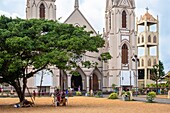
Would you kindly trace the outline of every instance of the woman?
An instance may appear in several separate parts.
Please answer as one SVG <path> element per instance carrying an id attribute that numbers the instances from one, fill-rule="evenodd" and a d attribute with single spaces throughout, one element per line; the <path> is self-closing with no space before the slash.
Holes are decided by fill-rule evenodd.
<path id="1" fill-rule="evenodd" d="M 61 98 L 59 89 L 56 90 L 56 94 L 57 100 L 56 100 L 59 104 L 61 99 Z"/>

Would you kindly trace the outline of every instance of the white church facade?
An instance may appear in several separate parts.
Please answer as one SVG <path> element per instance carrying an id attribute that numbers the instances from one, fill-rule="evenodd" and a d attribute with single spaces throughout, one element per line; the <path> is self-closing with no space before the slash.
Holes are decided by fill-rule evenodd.
<path id="1" fill-rule="evenodd" d="M 63 90 L 70 88 L 77 90 L 80 86 L 82 91 L 90 91 L 91 89 L 95 91 L 101 90 L 104 91 L 112 91 L 112 84 L 114 84 L 120 89 L 134 88 L 139 86 L 138 81 L 138 76 L 137 72 L 138 62 L 137 58 L 133 56 L 138 55 L 137 40 L 137 33 L 135 30 L 135 0 L 106 0 L 105 21 L 105 28 L 103 31 L 103 37 L 105 40 L 105 47 L 99 49 L 99 53 L 94 53 L 88 52 L 83 56 L 82 60 L 86 61 L 87 60 L 98 63 L 98 67 L 88 69 L 83 67 L 80 64 L 79 67 L 75 69 L 81 76 L 76 76 L 72 75 L 67 71 L 60 70 L 55 67 L 51 66 L 46 69 L 39 72 L 33 77 L 28 80 L 28 89 L 33 90 L 49 93 L 54 92 L 55 88 L 60 88 Z M 55 4 L 56 0 L 27 0 L 26 15 L 26 19 L 36 18 L 40 18 L 52 20 L 56 20 L 56 15 L 57 9 Z M 85 30 L 89 31 L 93 31 L 93 35 L 98 35 L 94 29 L 81 12 L 79 8 L 79 0 L 75 0 L 74 10 L 70 16 L 66 19 L 64 23 L 68 24 L 72 24 L 75 26 L 82 26 L 80 27 L 86 26 Z M 101 53 L 108 52 L 111 54 L 112 58 L 106 62 L 103 62 L 98 59 Z M 136 62 L 133 62 L 132 58 L 135 58 Z M 30 66 L 29 70 L 30 72 L 32 68 Z M 157 56 L 157 61 L 159 59 Z"/>

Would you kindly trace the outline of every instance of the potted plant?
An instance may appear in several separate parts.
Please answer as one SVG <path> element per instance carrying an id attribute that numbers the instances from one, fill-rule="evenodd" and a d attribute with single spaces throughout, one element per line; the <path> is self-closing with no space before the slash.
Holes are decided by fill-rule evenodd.
<path id="1" fill-rule="evenodd" d="M 82 93 L 79 91 L 77 91 L 76 94 L 76 96 L 82 96 Z"/>
<path id="2" fill-rule="evenodd" d="M 112 85 L 113 92 L 117 92 L 115 90 L 116 84 L 112 84 Z"/>
<path id="3" fill-rule="evenodd" d="M 116 93 L 111 93 L 108 98 L 109 99 L 118 99 L 118 94 Z"/>
<path id="4" fill-rule="evenodd" d="M 102 91 L 97 91 L 96 96 L 98 98 L 103 98 L 103 94 Z"/>
<path id="5" fill-rule="evenodd" d="M 122 99 L 125 101 L 130 101 L 130 92 L 128 91 L 126 92 L 122 92 Z"/>
<path id="6" fill-rule="evenodd" d="M 153 92 L 150 92 L 148 93 L 146 98 L 148 101 L 149 102 L 153 102 L 154 98 L 155 100 L 156 94 L 156 93 L 152 91 Z"/>

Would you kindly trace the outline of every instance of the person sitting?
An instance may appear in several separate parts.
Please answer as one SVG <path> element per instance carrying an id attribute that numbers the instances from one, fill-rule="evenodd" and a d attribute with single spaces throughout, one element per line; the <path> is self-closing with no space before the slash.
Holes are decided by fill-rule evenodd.
<path id="1" fill-rule="evenodd" d="M 31 107 L 32 105 L 32 108 L 34 103 L 30 101 L 29 101 L 26 99 L 22 101 L 22 107 Z"/>
<path id="2" fill-rule="evenodd" d="M 61 106 L 66 106 L 66 101 L 67 101 L 65 97 L 65 93 L 64 90 L 61 97 L 61 102 L 59 103 L 63 105 Z"/>
<path id="3" fill-rule="evenodd" d="M 58 90 L 57 88 L 56 93 L 56 103 L 58 107 L 61 100 L 59 88 Z"/>

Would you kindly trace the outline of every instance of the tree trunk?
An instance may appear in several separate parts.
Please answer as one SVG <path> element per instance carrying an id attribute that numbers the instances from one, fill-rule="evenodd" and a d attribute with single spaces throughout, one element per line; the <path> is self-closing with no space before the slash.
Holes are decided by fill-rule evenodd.
<path id="1" fill-rule="evenodd" d="M 27 81 L 27 78 L 24 78 L 23 81 L 23 87 L 21 87 L 20 82 L 19 80 L 15 81 L 12 85 L 15 89 L 17 94 L 20 101 L 21 103 L 25 98 L 25 93 Z"/>
<path id="2" fill-rule="evenodd" d="M 25 93 L 22 92 L 22 88 L 19 86 L 16 85 L 12 87 L 16 88 L 15 89 L 17 94 L 20 101 L 21 103 L 25 98 Z"/>
<path id="3" fill-rule="evenodd" d="M 158 94 L 158 81 L 156 81 L 156 94 Z"/>

